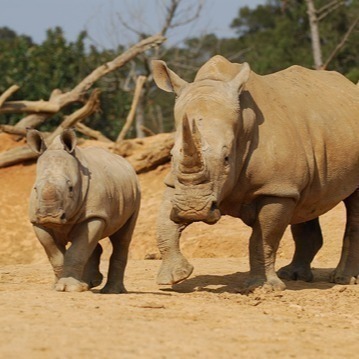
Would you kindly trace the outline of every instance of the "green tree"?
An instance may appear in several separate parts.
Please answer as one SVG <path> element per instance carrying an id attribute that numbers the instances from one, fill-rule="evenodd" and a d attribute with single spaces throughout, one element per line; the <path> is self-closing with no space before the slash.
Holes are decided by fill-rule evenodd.
<path id="1" fill-rule="evenodd" d="M 254 9 L 246 7 L 239 9 L 238 15 L 232 22 L 231 27 L 236 30 L 238 37 L 236 45 L 240 48 L 249 50 L 241 57 L 242 61 L 248 61 L 254 70 L 262 74 L 280 70 L 291 65 L 296 64 L 311 68 L 313 64 L 309 27 L 306 4 L 304 0 L 290 0 L 284 1 L 270 0 L 264 5 L 260 5 Z M 343 5 L 324 18 L 319 24 L 320 30 L 323 59 L 327 58 L 344 36 L 359 10 L 357 2 L 353 1 L 345 1 Z M 353 81 L 358 80 L 355 75 L 357 65 L 359 49 L 358 32 L 353 32 L 345 46 L 329 64 L 328 69 L 334 69 L 346 75 Z M 322 0 L 318 0 L 315 8 L 320 8 L 328 2 Z"/>

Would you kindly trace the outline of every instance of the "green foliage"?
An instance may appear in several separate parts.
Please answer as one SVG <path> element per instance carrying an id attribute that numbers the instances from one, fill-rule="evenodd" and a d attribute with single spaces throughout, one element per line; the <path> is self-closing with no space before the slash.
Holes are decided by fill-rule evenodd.
<path id="1" fill-rule="evenodd" d="M 246 51 L 240 60 L 249 62 L 254 70 L 262 74 L 274 72 L 294 64 L 305 66 L 309 68 L 313 67 L 310 32 L 306 4 L 304 0 L 289 0 L 284 2 L 277 0 L 272 0 L 251 10 L 247 7 L 239 9 L 238 17 L 233 20 L 231 25 L 238 35 L 236 46 Z M 319 27 L 323 57 L 324 62 L 340 42 L 358 13 L 358 1 L 346 1 L 344 5 L 333 11 L 319 22 Z M 345 45 L 342 49 L 329 64 L 328 69 L 338 71 L 346 75 L 351 74 L 350 78 L 355 82 L 355 69 L 358 65 L 359 42 L 358 31 L 354 31 Z M 329 2 L 323 0 L 316 0 L 315 5 L 317 10 Z"/>

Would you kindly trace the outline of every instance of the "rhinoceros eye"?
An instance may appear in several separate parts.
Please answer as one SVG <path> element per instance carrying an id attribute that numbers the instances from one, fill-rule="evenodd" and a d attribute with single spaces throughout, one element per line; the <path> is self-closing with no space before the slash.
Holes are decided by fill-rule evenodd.
<path id="1" fill-rule="evenodd" d="M 67 181 L 70 198 L 71 197 L 73 196 L 73 186 L 69 180 Z"/>

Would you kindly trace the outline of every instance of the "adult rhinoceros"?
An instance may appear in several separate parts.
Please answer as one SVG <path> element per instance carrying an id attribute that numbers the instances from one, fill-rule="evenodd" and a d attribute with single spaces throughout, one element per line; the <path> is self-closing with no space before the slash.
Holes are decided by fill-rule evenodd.
<path id="1" fill-rule="evenodd" d="M 315 71 L 296 66 L 262 77 L 251 71 L 248 63 L 236 64 L 216 55 L 201 67 L 192 83 L 188 83 L 168 68 L 163 61 L 153 60 L 154 79 L 159 88 L 177 95 L 174 111 L 176 127 L 175 143 L 172 153 L 172 170 L 166 181 L 167 186 L 160 212 L 158 227 L 158 244 L 163 260 L 158 276 L 158 284 L 176 283 L 188 277 L 194 269 L 180 252 L 179 239 L 182 231 L 190 222 L 203 221 L 214 225 L 223 214 L 237 217 L 252 228 L 249 247 L 250 257 L 250 277 L 246 284 L 247 291 L 261 285 L 277 291 L 286 288 L 275 272 L 275 259 L 278 245 L 286 228 L 290 223 L 296 247 L 293 262 L 279 271 L 279 276 L 285 279 L 312 280 L 310 264 L 322 244 L 322 237 L 318 218 L 343 200 L 347 209 L 347 221 L 342 255 L 338 266 L 332 276 L 332 281 L 338 283 L 359 282 L 359 148 L 359 88 L 337 72 Z"/>
<path id="2" fill-rule="evenodd" d="M 99 270 L 99 265 L 102 248 L 98 241 L 108 235 L 114 248 L 111 256 L 107 282 L 102 293 L 124 293 L 123 277 L 127 261 L 128 250 L 140 206 L 140 191 L 135 171 L 125 159 L 100 148 L 91 147 L 82 149 L 76 146 L 76 136 L 74 130 L 66 130 L 53 141 L 47 148 L 41 134 L 35 130 L 28 130 L 27 141 L 31 149 L 40 155 L 37 164 L 37 177 L 30 197 L 29 216 L 38 239 L 43 246 L 53 267 L 55 275 L 55 290 L 60 291 L 83 291 L 100 284 L 102 280 L 102 275 Z M 70 241 L 70 247 L 65 249 Z"/>

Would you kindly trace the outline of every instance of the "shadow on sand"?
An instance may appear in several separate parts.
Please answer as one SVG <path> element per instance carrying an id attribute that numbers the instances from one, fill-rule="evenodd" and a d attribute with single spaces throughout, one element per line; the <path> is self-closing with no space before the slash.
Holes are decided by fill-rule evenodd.
<path id="1" fill-rule="evenodd" d="M 249 275 L 249 272 L 237 272 L 227 275 L 198 275 L 170 287 L 160 289 L 165 292 L 170 291 L 174 291 L 180 293 L 189 293 L 203 291 L 213 293 L 240 293 L 244 286 L 244 284 Z M 330 274 L 333 270 L 333 268 L 326 268 L 322 269 L 313 268 L 314 279 L 312 282 L 296 281 L 284 281 L 288 290 L 329 289 L 336 285 L 335 283 L 330 283 L 329 278 Z"/>

